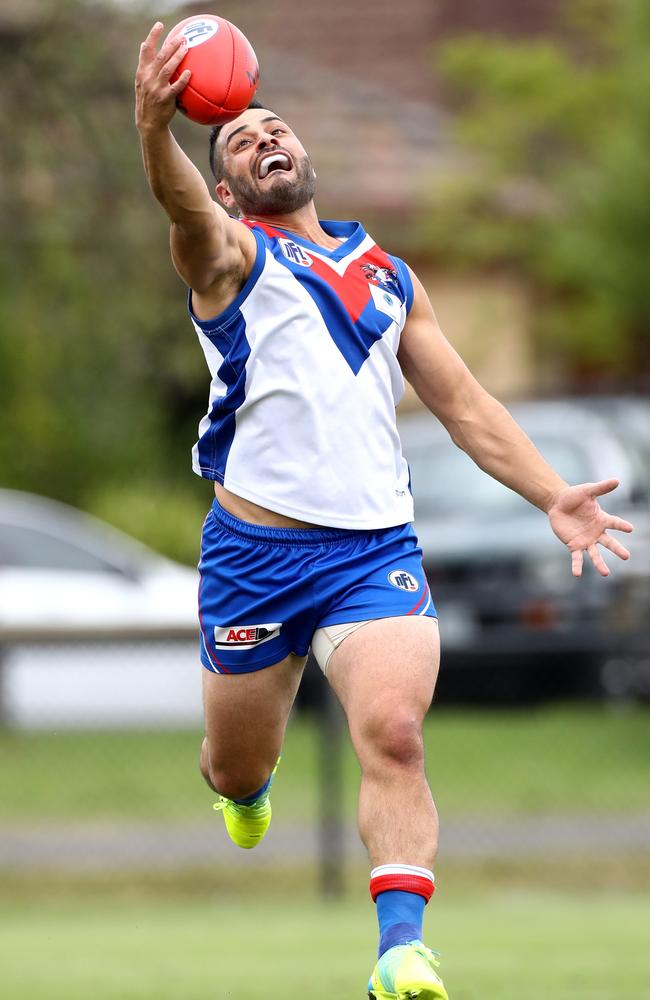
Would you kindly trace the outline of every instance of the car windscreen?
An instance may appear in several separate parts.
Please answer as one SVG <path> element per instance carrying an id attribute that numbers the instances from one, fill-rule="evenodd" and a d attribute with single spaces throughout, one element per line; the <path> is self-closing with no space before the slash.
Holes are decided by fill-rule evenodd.
<path id="1" fill-rule="evenodd" d="M 404 449 L 411 473 L 411 484 L 418 514 L 429 513 L 447 514 L 489 510 L 493 512 L 508 511 L 525 501 L 478 468 L 470 458 L 446 438 L 426 447 L 421 444 L 409 449 L 406 442 Z M 591 480 L 593 472 L 588 457 L 575 442 L 549 436 L 535 435 L 535 444 L 560 475 L 571 484 Z"/>
<path id="2" fill-rule="evenodd" d="M 94 553 L 68 540 L 35 528 L 16 524 L 0 522 L 0 567 L 12 567 L 111 573 L 123 573 L 119 566 L 101 558 Z"/>

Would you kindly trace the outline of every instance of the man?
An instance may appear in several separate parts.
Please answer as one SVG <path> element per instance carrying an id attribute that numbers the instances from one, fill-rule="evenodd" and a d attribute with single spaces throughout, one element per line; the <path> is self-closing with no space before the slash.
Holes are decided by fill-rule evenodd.
<path id="1" fill-rule="evenodd" d="M 570 487 L 547 464 L 505 409 L 479 385 L 441 333 L 422 285 L 406 265 L 377 247 L 359 224 L 319 221 L 313 199 L 316 178 L 309 157 L 291 128 L 270 109 L 256 106 L 212 133 L 211 160 L 220 207 L 169 131 L 177 99 L 191 76 L 186 70 L 175 84 L 169 82 L 185 51 L 183 38 L 168 38 L 156 52 L 163 28 L 156 23 L 142 46 L 136 80 L 136 115 L 149 185 L 171 220 L 171 257 L 188 288 L 191 316 L 212 374 L 210 401 L 193 454 L 194 471 L 215 481 L 215 503 L 204 525 L 199 596 L 206 728 L 200 770 L 219 798 L 230 837 L 243 848 L 257 844 L 270 823 L 269 787 L 310 645 L 343 706 L 362 771 L 358 826 L 371 860 L 371 894 L 376 903 L 380 934 L 379 957 L 367 990 L 372 998 L 446 1000 L 434 955 L 422 942 L 423 910 L 433 891 L 438 818 L 423 770 L 422 722 L 432 700 L 439 660 L 437 621 L 412 527 L 412 500 L 395 425 L 395 406 L 403 390 L 402 372 L 459 445 L 487 472 L 548 513 L 551 528 L 570 551 L 574 576 L 580 576 L 585 550 L 602 576 L 609 574 L 597 545 L 626 560 L 630 554 L 607 530 L 631 531 L 632 525 L 602 511 L 595 498 L 616 488 L 616 480 Z"/>

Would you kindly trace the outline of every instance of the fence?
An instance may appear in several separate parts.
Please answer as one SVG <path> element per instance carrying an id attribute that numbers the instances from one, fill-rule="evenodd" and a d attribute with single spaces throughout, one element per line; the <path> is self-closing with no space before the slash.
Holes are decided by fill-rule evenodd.
<path id="1" fill-rule="evenodd" d="M 227 873 L 239 867 L 302 865 L 314 871 L 324 894 L 338 895 L 346 888 L 345 869 L 366 863 L 355 829 L 354 809 L 359 776 L 339 707 L 312 664 L 309 686 L 322 686 L 308 709 L 298 707 L 289 729 L 283 761 L 274 790 L 274 822 L 270 834 L 254 853 L 238 851 L 227 841 L 196 767 L 201 735 L 200 675 L 194 634 L 156 629 L 124 632 L 45 632 L 39 635 L 3 632 L 0 790 L 3 818 L 0 830 L 0 871 L 19 878 L 46 871 L 76 875 L 209 870 Z M 650 871 L 650 731 L 643 705 L 584 704 L 498 710 L 437 704 L 426 721 L 427 767 L 442 818 L 440 867 L 449 871 L 490 867 L 547 871 L 551 865 L 587 882 L 598 870 L 636 881 Z"/>
<path id="2" fill-rule="evenodd" d="M 196 759 L 203 728 L 197 638 L 194 629 L 137 627 L 126 629 L 44 629 L 40 632 L 0 629 L 0 713 L 4 766 L 0 768 L 4 818 L 0 830 L 0 871 L 56 870 L 69 872 L 177 868 L 224 862 L 205 845 L 219 840 L 204 789 L 196 790 Z M 314 720 L 309 727 L 314 784 L 320 791 L 302 820 L 281 827 L 275 844 L 262 845 L 263 860 L 298 856 L 318 869 L 323 893 L 338 895 L 342 891 L 346 835 L 342 797 L 342 712 L 312 663 L 311 687 L 322 685 Z M 114 801 L 123 784 L 117 771 L 136 773 L 136 784 L 157 780 L 129 758 L 129 743 L 134 753 L 145 748 L 146 760 L 160 759 L 161 748 L 183 747 L 187 781 L 179 776 L 167 810 L 157 800 L 152 817 L 133 803 L 129 788 L 122 787 L 126 802 Z M 100 780 L 112 775 L 111 802 L 87 792 L 95 770 Z M 196 820 L 176 821 L 189 801 Z M 200 810 L 208 819 L 199 821 Z"/>

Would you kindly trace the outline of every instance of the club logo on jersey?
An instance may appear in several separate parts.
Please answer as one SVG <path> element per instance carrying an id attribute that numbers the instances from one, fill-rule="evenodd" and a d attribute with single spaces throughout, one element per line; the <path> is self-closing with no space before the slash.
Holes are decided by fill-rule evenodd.
<path id="1" fill-rule="evenodd" d="M 201 44 L 206 41 L 219 30 L 219 22 L 215 19 L 205 17 L 193 20 L 183 28 L 182 34 L 186 38 L 188 49 Z"/>
<path id="2" fill-rule="evenodd" d="M 287 259 L 301 266 L 307 267 L 311 267 L 313 263 L 312 258 L 295 242 L 288 239 L 280 238 L 278 241 L 283 254 Z"/>
<path id="3" fill-rule="evenodd" d="M 362 269 L 368 281 L 377 286 L 394 294 L 399 296 L 399 288 L 398 275 L 395 269 L 382 267 L 370 263 L 362 264 Z"/>
<path id="4" fill-rule="evenodd" d="M 236 626 L 214 627 L 214 634 L 215 646 L 222 648 L 250 649 L 269 641 L 278 635 L 283 623 L 267 623 L 267 624 Z"/>
<path id="5" fill-rule="evenodd" d="M 391 572 L 388 576 L 389 582 L 394 586 L 405 591 L 413 592 L 419 590 L 419 584 L 416 578 L 403 569 L 398 569 Z"/>

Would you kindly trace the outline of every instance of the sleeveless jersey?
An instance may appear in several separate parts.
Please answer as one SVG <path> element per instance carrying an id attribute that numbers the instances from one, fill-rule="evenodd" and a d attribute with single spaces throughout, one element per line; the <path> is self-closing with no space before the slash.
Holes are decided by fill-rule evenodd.
<path id="1" fill-rule="evenodd" d="M 414 519 L 408 468 L 402 455 L 394 411 L 404 392 L 404 382 L 396 356 L 400 335 L 413 300 L 413 287 L 406 264 L 380 249 L 357 222 L 320 222 L 323 229 L 342 244 L 330 251 L 291 233 L 262 224 L 247 222 L 258 244 L 254 266 L 238 296 L 219 316 L 203 322 L 193 314 L 190 290 L 189 311 L 212 376 L 208 412 L 199 425 L 199 438 L 193 450 L 193 470 L 200 476 L 217 480 L 233 493 L 283 515 L 321 525 L 350 529 L 374 529 L 402 524 Z"/>

